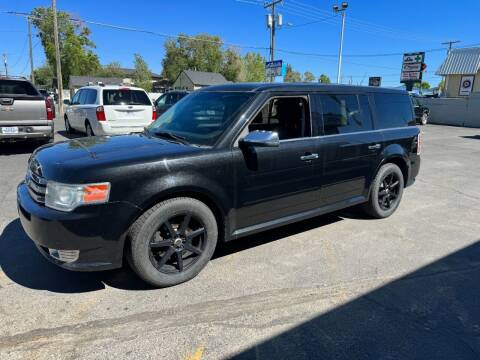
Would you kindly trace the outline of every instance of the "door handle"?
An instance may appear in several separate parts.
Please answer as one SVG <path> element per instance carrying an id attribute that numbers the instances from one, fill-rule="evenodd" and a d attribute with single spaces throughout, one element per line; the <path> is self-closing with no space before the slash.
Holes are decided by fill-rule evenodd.
<path id="1" fill-rule="evenodd" d="M 381 148 L 381 144 L 376 144 L 368 146 L 368 149 L 371 150 L 377 150 Z"/>
<path id="2" fill-rule="evenodd" d="M 307 161 L 311 160 L 318 159 L 318 156 L 319 157 L 317 153 L 308 153 L 304 155 L 299 158 L 303 161 Z"/>

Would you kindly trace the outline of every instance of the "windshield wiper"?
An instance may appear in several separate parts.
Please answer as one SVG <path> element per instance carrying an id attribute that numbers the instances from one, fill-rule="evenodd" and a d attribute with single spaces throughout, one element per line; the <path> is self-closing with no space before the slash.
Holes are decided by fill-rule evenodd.
<path id="1" fill-rule="evenodd" d="M 149 130 L 149 132 L 156 136 L 166 138 L 172 140 L 174 140 L 183 144 L 188 144 L 188 142 L 185 137 L 175 134 L 171 132 L 165 131 L 153 131 Z"/>

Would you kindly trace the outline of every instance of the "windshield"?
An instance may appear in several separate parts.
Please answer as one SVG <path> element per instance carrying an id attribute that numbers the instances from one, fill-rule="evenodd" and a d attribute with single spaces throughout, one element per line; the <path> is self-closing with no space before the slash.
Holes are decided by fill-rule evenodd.
<path id="1" fill-rule="evenodd" d="M 254 95 L 253 93 L 239 92 L 197 92 L 185 97 L 163 114 L 153 123 L 147 128 L 152 134 L 168 132 L 182 138 L 187 142 L 200 145 L 212 146 L 240 113 L 249 101 Z"/>

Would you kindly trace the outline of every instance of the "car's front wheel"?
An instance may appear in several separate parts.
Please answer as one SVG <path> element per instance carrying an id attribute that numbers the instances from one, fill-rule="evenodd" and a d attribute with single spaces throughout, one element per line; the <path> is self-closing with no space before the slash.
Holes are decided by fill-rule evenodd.
<path id="1" fill-rule="evenodd" d="M 128 235 L 130 243 L 127 252 L 130 264 L 135 272 L 145 281 L 157 287 L 164 287 L 176 285 L 189 280 L 196 276 L 206 265 L 212 256 L 217 243 L 218 231 L 216 219 L 210 208 L 205 204 L 193 198 L 180 197 L 170 199 L 159 203 L 144 213 L 132 226 Z"/>
<path id="2" fill-rule="evenodd" d="M 399 205 L 403 194 L 404 184 L 404 180 L 402 172 L 396 164 L 391 163 L 387 163 L 380 168 L 373 182 L 368 203 L 365 204 L 365 209 L 368 214 L 375 218 L 386 218 L 395 212 Z"/>

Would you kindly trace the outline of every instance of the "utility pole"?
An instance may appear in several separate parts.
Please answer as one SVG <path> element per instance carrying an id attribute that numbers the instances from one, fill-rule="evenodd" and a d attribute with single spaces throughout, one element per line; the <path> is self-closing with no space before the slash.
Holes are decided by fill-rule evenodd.
<path id="1" fill-rule="evenodd" d="M 27 16 L 28 30 L 29 44 L 29 48 L 30 68 L 30 79 L 33 84 L 35 84 L 35 80 L 33 66 L 33 56 L 32 45 L 31 26 L 31 22 L 30 17 Z"/>
<path id="2" fill-rule="evenodd" d="M 335 5 L 333 7 L 334 12 L 338 14 L 339 13 L 341 13 L 342 18 L 341 31 L 338 62 L 337 75 L 337 84 L 341 84 L 341 70 L 342 64 L 343 42 L 344 37 L 345 17 L 345 12 L 348 7 L 348 3 L 345 1 L 343 2 L 342 2 L 341 6 Z"/>
<path id="3" fill-rule="evenodd" d="M 452 48 L 452 46 L 453 44 L 461 42 L 462 41 L 456 40 L 454 41 L 447 41 L 440 44 L 444 45 L 448 45 L 448 49 L 447 54 L 449 54 Z"/>
<path id="4" fill-rule="evenodd" d="M 60 52 L 59 41 L 58 26 L 57 13 L 56 0 L 52 0 L 52 6 L 54 25 L 54 37 L 56 57 L 57 82 L 58 98 L 58 108 L 59 118 L 63 120 L 63 86 L 61 64 Z"/>
<path id="5" fill-rule="evenodd" d="M 461 42 L 458 40 L 450 41 L 452 40 L 441 43 L 443 45 L 448 45 L 447 56 L 450 54 L 452 47 L 453 44 Z M 444 85 L 444 89 L 442 89 L 442 94 L 445 93 L 446 93 L 448 78 L 447 76 L 443 76 Z"/>
<path id="6" fill-rule="evenodd" d="M 7 60 L 7 54 L 5 53 L 3 53 L 3 57 L 5 70 L 5 76 L 8 77 L 8 73 Z"/>
<path id="7" fill-rule="evenodd" d="M 275 34 L 276 26 L 278 25 L 278 21 L 277 16 L 275 10 L 275 6 L 280 3 L 284 1 L 282 0 L 273 0 L 272 2 L 264 4 L 264 8 L 266 9 L 270 8 L 272 13 L 267 15 L 267 25 L 270 29 L 270 61 L 274 61 L 275 59 L 274 53 L 275 41 Z M 275 80 L 273 75 L 270 79 L 271 83 Z"/>

